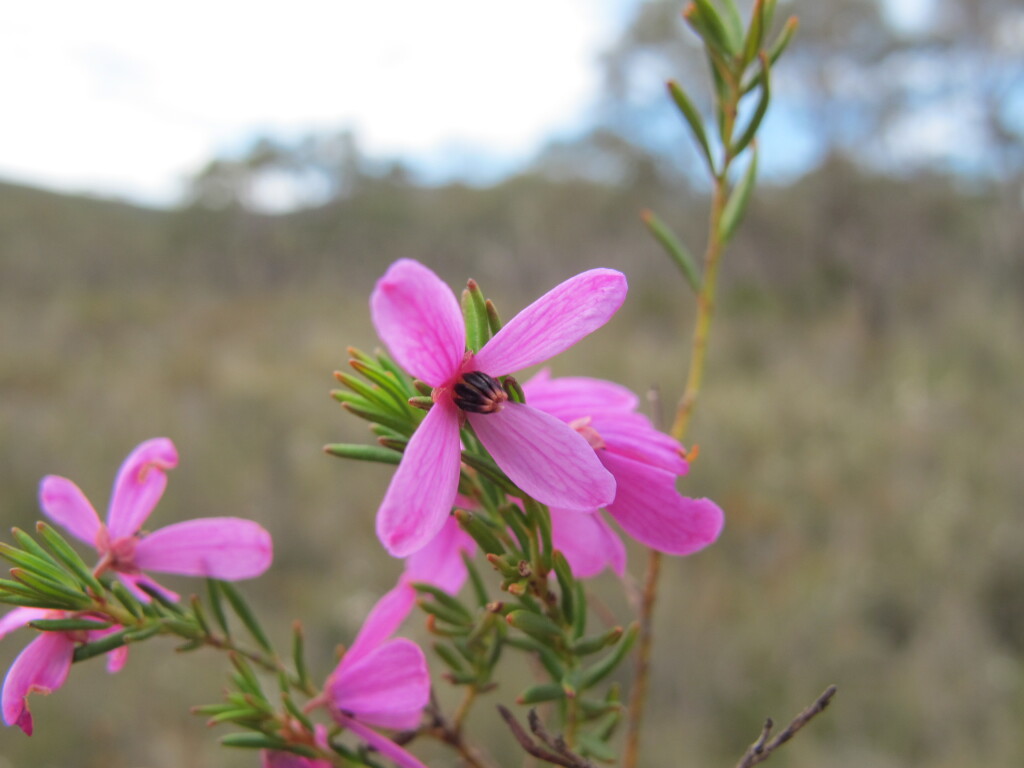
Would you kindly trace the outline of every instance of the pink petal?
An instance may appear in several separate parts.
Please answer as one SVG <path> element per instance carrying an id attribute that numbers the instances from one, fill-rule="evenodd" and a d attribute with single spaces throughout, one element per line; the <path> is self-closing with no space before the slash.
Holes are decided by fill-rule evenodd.
<path id="1" fill-rule="evenodd" d="M 628 413 L 635 410 L 639 403 L 638 397 L 628 389 L 612 382 L 584 377 L 567 377 L 551 378 L 547 369 L 543 369 L 522 385 L 528 404 L 567 422 L 608 411 Z"/>
<path id="2" fill-rule="evenodd" d="M 678 476 L 687 474 L 689 466 L 687 461 L 682 457 L 682 445 L 670 436 L 655 429 L 648 419 L 640 414 L 633 414 L 603 415 L 597 416 L 591 420 L 590 426 L 597 430 L 604 440 L 609 451 L 621 455 L 662 468 Z"/>
<path id="3" fill-rule="evenodd" d="M 7 674 L 0 697 L 4 722 L 8 725 L 18 725 L 27 735 L 31 735 L 33 730 L 32 718 L 27 703 L 27 696 L 33 692 L 48 694 L 62 685 L 66 679 L 71 665 L 75 643 L 63 632 L 44 632 L 27 646 L 15 660 Z"/>
<path id="4" fill-rule="evenodd" d="M 360 630 L 345 656 L 351 662 L 382 644 L 394 634 L 413 608 L 416 596 L 413 590 L 405 584 L 401 583 L 384 595 L 371 609 Z"/>
<path id="5" fill-rule="evenodd" d="M 476 546 L 474 540 L 460 528 L 455 518 L 449 515 L 441 530 L 427 545 L 407 558 L 402 579 L 405 582 L 421 582 L 428 583 L 453 595 L 459 591 L 467 576 L 466 568 L 461 553 L 472 555 Z"/>
<path id="6" fill-rule="evenodd" d="M 32 621 L 48 618 L 63 617 L 63 615 L 47 609 L 28 607 L 18 607 L 10 611 L 0 619 L 0 638 L 2 638 L 11 632 L 17 629 L 25 626 Z"/>
<path id="7" fill-rule="evenodd" d="M 564 554 L 576 578 L 589 578 L 597 575 L 608 566 L 620 577 L 624 575 L 626 560 L 625 546 L 619 537 L 597 512 L 591 513 L 551 508 L 551 517 L 553 546 Z"/>
<path id="8" fill-rule="evenodd" d="M 138 586 L 143 583 L 150 588 L 158 591 L 165 597 L 172 602 L 177 602 L 181 599 L 178 594 L 160 584 L 146 575 L 139 573 L 133 573 L 117 572 L 116 575 L 119 579 L 137 599 L 145 603 L 150 602 L 152 598 Z"/>
<path id="9" fill-rule="evenodd" d="M 421 761 L 394 742 L 360 723 L 352 718 L 340 714 L 338 718 L 339 723 L 348 728 L 370 746 L 401 768 L 428 768 Z"/>
<path id="10" fill-rule="evenodd" d="M 675 474 L 604 450 L 600 458 L 616 477 L 618 490 L 614 502 L 606 509 L 630 536 L 649 547 L 668 554 L 685 555 L 698 551 L 716 540 L 723 526 L 724 517 L 720 508 L 709 500 L 683 497 L 675 489 Z"/>
<path id="11" fill-rule="evenodd" d="M 595 269 L 580 274 L 560 284 L 515 316 L 476 354 L 476 363 L 479 370 L 495 377 L 511 373 L 544 361 L 570 347 L 605 324 L 623 303 L 627 290 L 626 278 L 621 272 L 608 269 Z"/>
<path id="12" fill-rule="evenodd" d="M 425 658 L 421 649 L 409 639 L 397 638 L 356 657 L 345 656 L 327 683 L 327 691 L 335 709 L 349 714 L 370 725 L 398 729 L 415 728 L 419 723 L 423 708 L 428 704 L 430 683 Z"/>
<path id="13" fill-rule="evenodd" d="M 375 328 L 391 354 L 402 368 L 435 388 L 448 383 L 459 369 L 465 353 L 465 327 L 460 308 L 453 292 L 434 272 L 416 261 L 403 258 L 393 264 L 377 283 L 371 298 L 371 312 Z"/>
<path id="14" fill-rule="evenodd" d="M 507 401 L 499 412 L 488 414 L 467 414 L 476 434 L 499 466 L 518 487 L 541 503 L 569 509 L 592 510 L 609 503 L 615 497 L 615 480 L 598 460 L 594 451 L 583 437 L 557 418 L 525 405 Z"/>
<path id="15" fill-rule="evenodd" d="M 80 540 L 94 546 L 101 524 L 98 515 L 81 490 L 71 481 L 62 477 L 50 475 L 43 478 L 40 485 L 39 498 L 41 509 L 49 518 Z"/>
<path id="16" fill-rule="evenodd" d="M 122 465 L 115 481 L 114 489 L 107 520 L 108 529 L 112 540 L 135 535 L 142 526 L 163 494 L 167 481 L 165 470 L 174 468 L 178 461 L 177 451 L 172 441 L 166 438 L 154 438 L 137 446 Z"/>
<path id="17" fill-rule="evenodd" d="M 458 418 L 455 405 L 443 397 L 431 409 L 410 440 L 379 509 L 376 522 L 378 536 L 389 553 L 397 557 L 404 557 L 425 546 L 441 529 L 450 512 L 457 491 L 461 456 Z"/>
<path id="18" fill-rule="evenodd" d="M 259 576 L 270 566 L 272 559 L 272 541 L 269 533 L 255 522 L 233 517 L 195 519 L 170 525 L 145 536 L 136 544 L 135 563 L 141 569 L 195 576 L 202 576 L 231 581 Z"/>
<path id="19" fill-rule="evenodd" d="M 107 662 L 106 669 L 109 674 L 114 674 L 120 671 L 126 662 L 128 657 L 128 646 L 122 646 L 107 653 Z"/>
<path id="20" fill-rule="evenodd" d="M 128 654 L 128 645 L 123 645 L 107 653 L 107 663 L 106 668 L 108 673 L 113 674 L 119 672 L 123 667 L 127 660 Z M 88 631 L 86 634 L 88 642 L 92 642 L 119 631 L 124 628 L 118 624 L 106 629 Z M 100 615 L 95 618 L 105 618 Z"/>

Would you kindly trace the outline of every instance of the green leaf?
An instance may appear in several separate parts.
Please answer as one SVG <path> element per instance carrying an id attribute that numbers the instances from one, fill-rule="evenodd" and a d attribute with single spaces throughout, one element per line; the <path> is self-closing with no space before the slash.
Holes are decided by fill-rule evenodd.
<path id="1" fill-rule="evenodd" d="M 388 394 L 396 407 L 399 414 L 407 410 L 406 404 L 409 394 L 408 387 L 403 385 L 400 374 L 389 369 L 385 370 L 364 362 L 356 360 L 350 360 L 349 364 L 355 370 L 373 382 L 384 392 Z"/>
<path id="2" fill-rule="evenodd" d="M 76 590 L 80 587 L 75 580 L 48 555 L 39 556 L 12 546 L 4 542 L 0 542 L 0 556 L 12 563 L 16 567 L 47 580 L 61 585 L 70 590 Z"/>
<path id="3" fill-rule="evenodd" d="M 13 568 L 10 573 L 15 580 L 27 586 L 46 599 L 63 602 L 63 607 L 70 607 L 74 609 L 84 609 L 92 604 L 92 600 L 82 593 L 74 590 L 62 583 L 51 580 L 35 572 L 29 571 L 22 568 Z"/>
<path id="4" fill-rule="evenodd" d="M 460 555 L 464 563 L 470 578 L 470 582 L 477 601 L 480 606 L 484 606 L 490 601 L 482 577 L 473 562 L 473 558 L 464 550 L 460 550 Z M 465 511 L 457 509 L 455 512 L 457 519 L 459 512 Z M 478 540 L 477 543 L 484 547 Z"/>
<path id="5" fill-rule="evenodd" d="M 530 533 L 527 527 L 523 512 L 518 507 L 513 504 L 503 504 L 499 509 L 499 513 L 504 521 L 512 531 L 518 542 L 521 552 L 525 553 L 529 552 L 531 544 L 531 538 Z"/>
<path id="6" fill-rule="evenodd" d="M 523 501 L 532 528 L 538 532 L 540 537 L 539 545 L 540 551 L 538 559 L 537 553 L 533 553 L 533 559 L 535 563 L 539 560 L 545 574 L 551 570 L 550 562 L 551 554 L 554 550 L 552 539 L 552 534 L 550 514 L 548 508 L 529 497 L 525 497 Z"/>
<path id="7" fill-rule="evenodd" d="M 462 453 L 462 462 L 474 469 L 500 488 L 511 495 L 521 497 L 524 493 L 512 483 L 497 466 L 492 460 L 472 453 L 465 449 Z"/>
<path id="8" fill-rule="evenodd" d="M 61 631 L 94 630 L 106 629 L 112 626 L 112 622 L 77 618 L 69 618 L 67 619 L 40 619 L 29 622 L 29 626 L 42 631 Z"/>
<path id="9" fill-rule="evenodd" d="M 762 66 L 759 81 L 761 92 L 756 108 L 746 127 L 738 139 L 730 145 L 729 150 L 732 157 L 738 156 L 753 141 L 765 115 L 771 98 L 770 75 L 770 69 L 766 57 L 762 53 L 761 58 Z"/>
<path id="10" fill-rule="evenodd" d="M 219 581 L 219 588 L 227 599 L 236 614 L 246 627 L 250 634 L 260 647 L 269 653 L 273 654 L 273 647 L 261 627 L 252 611 L 240 593 L 229 582 Z"/>
<path id="11" fill-rule="evenodd" d="M 472 674 L 466 668 L 462 660 L 450 647 L 440 642 L 434 642 L 433 647 L 435 652 L 447 666 L 448 666 L 456 673 L 462 675 L 467 675 Z"/>
<path id="12" fill-rule="evenodd" d="M 357 395 L 338 391 L 336 398 L 341 402 L 343 408 L 354 415 L 368 421 L 384 425 L 406 436 L 411 435 L 415 430 L 416 426 L 414 422 L 404 420 L 389 412 L 374 407 L 363 398 Z"/>
<path id="13" fill-rule="evenodd" d="M 663 222 L 652 211 L 644 211 L 641 215 L 643 222 L 680 269 L 687 282 L 695 293 L 699 294 L 701 287 L 701 279 L 694 258 L 687 248 L 679 241 L 669 227 Z"/>
<path id="14" fill-rule="evenodd" d="M 461 306 L 466 329 L 466 345 L 472 351 L 477 353 L 486 343 L 490 337 L 485 301 L 482 293 L 476 282 L 472 279 L 467 282 L 467 287 L 461 294 Z"/>
<path id="15" fill-rule="evenodd" d="M 226 735 L 220 738 L 220 743 L 225 746 L 241 748 L 258 749 L 283 750 L 289 748 L 289 743 L 279 738 L 272 737 L 263 733 L 251 733 L 243 732 Z M 317 753 L 313 752 L 311 756 L 315 757 Z"/>
<path id="16" fill-rule="evenodd" d="M 226 637 L 230 638 L 231 634 L 230 630 L 223 607 L 222 596 L 218 581 L 207 578 L 207 585 L 211 609 L 217 623 Z"/>
<path id="17" fill-rule="evenodd" d="M 431 584 L 422 582 L 411 582 L 410 585 L 418 592 L 429 595 L 440 604 L 444 606 L 453 613 L 461 616 L 465 622 L 472 622 L 473 616 L 467 608 L 456 598 L 439 588 Z"/>
<path id="18" fill-rule="evenodd" d="M 799 21 L 796 16 L 792 16 L 786 22 L 776 39 L 768 50 L 768 62 L 773 65 L 787 48 L 798 30 L 799 26 Z"/>
<path id="19" fill-rule="evenodd" d="M 721 3 L 724 7 L 724 12 L 722 18 L 724 28 L 727 36 L 731 51 L 734 55 L 739 53 L 743 46 L 744 36 L 744 23 L 735 0 L 721 0 Z"/>
<path id="20" fill-rule="evenodd" d="M 501 383 L 503 388 L 511 401 L 522 404 L 526 402 L 525 393 L 517 379 L 511 375 L 501 376 Z"/>
<path id="21" fill-rule="evenodd" d="M 127 636 L 131 630 L 126 629 L 118 632 L 107 635 L 95 641 L 76 647 L 73 654 L 73 662 L 80 662 L 108 652 L 125 645 Z"/>
<path id="22" fill-rule="evenodd" d="M 160 589 L 143 581 L 139 581 L 136 585 L 152 599 L 151 607 L 159 607 L 164 609 L 165 615 L 176 617 L 184 617 L 185 613 L 181 606 L 180 606 L 167 597 Z"/>
<path id="23" fill-rule="evenodd" d="M 459 524 L 466 533 L 471 536 L 481 548 L 485 554 L 504 554 L 505 548 L 492 528 L 484 519 L 463 509 L 456 509 L 454 513 Z M 482 604 L 487 602 L 485 592 Z"/>
<path id="24" fill-rule="evenodd" d="M 15 526 L 12 530 L 12 534 L 17 542 L 25 552 L 47 563 L 58 573 L 63 574 L 63 569 L 59 563 L 28 534 Z"/>
<path id="25" fill-rule="evenodd" d="M 592 654 L 597 652 L 618 642 L 622 638 L 624 631 L 622 627 L 615 627 L 599 635 L 588 638 L 580 639 L 573 643 L 572 648 L 573 652 L 580 656 Z"/>
<path id="26" fill-rule="evenodd" d="M 721 237 L 723 244 L 729 242 L 736 230 L 746 211 L 756 179 L 758 164 L 758 151 L 755 143 L 748 167 L 738 183 L 731 192 L 723 210 L 720 226 Z"/>
<path id="27" fill-rule="evenodd" d="M 143 607 L 135 596 L 131 594 L 121 581 L 114 581 L 110 586 L 109 590 L 114 596 L 132 615 L 136 619 L 141 619 L 143 615 Z"/>
<path id="28" fill-rule="evenodd" d="M 55 557 L 59 559 L 85 584 L 97 595 L 103 594 L 105 590 L 100 582 L 94 576 L 91 569 L 65 539 L 51 526 L 43 521 L 38 521 L 36 527 L 37 531 L 42 537 L 53 553 Z"/>
<path id="29" fill-rule="evenodd" d="M 124 635 L 124 640 L 125 644 L 137 643 L 143 641 L 160 633 L 163 628 L 163 624 L 159 622 L 153 622 L 139 628 L 130 628 Z"/>
<path id="30" fill-rule="evenodd" d="M 593 665 L 584 670 L 581 679 L 581 689 L 586 690 L 602 680 L 612 672 L 623 660 L 635 641 L 638 631 L 638 625 L 634 622 L 629 628 L 623 638 L 611 653 Z"/>
<path id="31" fill-rule="evenodd" d="M 353 444 L 336 443 L 325 445 L 323 449 L 325 453 L 342 458 L 396 465 L 400 463 L 402 454 L 388 448 L 380 446 L 372 446 Z"/>
<path id="32" fill-rule="evenodd" d="M 798 29 L 800 23 L 796 17 L 790 17 L 767 53 L 767 61 L 769 65 L 774 65 L 789 45 Z M 762 77 L 761 68 L 745 82 L 741 90 L 741 94 L 746 95 L 760 85 Z"/>
<path id="33" fill-rule="evenodd" d="M 242 655 L 237 652 L 229 652 L 229 658 L 238 674 L 234 676 L 235 681 L 239 688 L 243 693 L 248 694 L 260 700 L 264 699 L 262 689 L 256 676 L 249 663 Z"/>
<path id="34" fill-rule="evenodd" d="M 679 84 L 670 80 L 667 85 L 671 97 L 677 108 L 683 116 L 701 149 L 704 158 L 712 175 L 716 175 L 715 163 L 702 119 L 697 109 Z"/>
<path id="35" fill-rule="evenodd" d="M 570 625 L 574 624 L 575 606 L 575 582 L 568 562 L 564 555 L 561 551 L 555 550 L 552 558 L 561 596 L 561 608 L 563 616 Z"/>
<path id="36" fill-rule="evenodd" d="M 756 0 L 751 15 L 751 22 L 744 41 L 743 60 L 743 67 L 746 68 L 757 56 L 763 42 L 765 29 L 765 17 L 764 0 Z"/>
<path id="37" fill-rule="evenodd" d="M 419 598 L 416 603 L 424 612 L 435 617 L 440 620 L 452 625 L 452 628 L 464 628 L 468 631 L 471 627 L 473 623 L 471 618 L 462 611 L 454 610 L 448 606 L 437 601 L 426 598 Z"/>
<path id="38" fill-rule="evenodd" d="M 708 49 L 729 55 L 733 55 L 739 51 L 739 46 L 737 42 L 732 41 L 724 23 L 718 12 L 709 0 L 694 0 L 683 10 L 683 18 L 704 42 Z"/>
<path id="39" fill-rule="evenodd" d="M 540 614 L 525 610 L 515 610 L 506 615 L 507 623 L 523 632 L 541 643 L 549 646 L 554 641 L 562 640 L 562 629 L 550 619 Z"/>
<path id="40" fill-rule="evenodd" d="M 491 334 L 496 335 L 502 327 L 502 323 L 495 306 L 492 301 L 488 299 L 485 304 L 488 322 Z"/>
<path id="41" fill-rule="evenodd" d="M 315 726 L 310 719 L 294 701 L 291 695 L 287 692 L 282 692 L 281 698 L 284 703 L 286 708 L 290 714 L 302 723 L 310 732 L 314 731 Z"/>
<path id="42" fill-rule="evenodd" d="M 604 762 L 614 762 L 617 758 L 617 754 L 608 744 L 589 734 L 585 733 L 579 733 L 578 739 L 579 746 L 583 755 L 593 757 L 598 760 Z"/>
<path id="43" fill-rule="evenodd" d="M 522 705 L 528 705 L 564 699 L 566 695 L 565 691 L 562 685 L 557 683 L 544 683 L 529 687 L 516 698 L 516 703 Z"/>
<path id="44" fill-rule="evenodd" d="M 303 628 L 300 622 L 296 620 L 293 624 L 292 658 L 298 680 L 302 688 L 307 689 L 311 688 L 310 681 L 305 655 L 305 645 Z"/>
<path id="45" fill-rule="evenodd" d="M 404 412 L 404 407 L 396 411 L 394 400 L 385 396 L 384 392 L 347 373 L 336 371 L 334 375 L 337 381 L 347 387 L 366 401 L 374 406 L 384 410 L 400 413 Z M 404 399 L 401 404 L 404 406 Z"/>
<path id="46" fill-rule="evenodd" d="M 585 590 L 583 581 L 577 580 L 575 584 L 575 596 L 574 603 L 575 607 L 572 631 L 572 637 L 577 639 L 583 636 L 586 629 L 587 619 L 587 604 Z"/>

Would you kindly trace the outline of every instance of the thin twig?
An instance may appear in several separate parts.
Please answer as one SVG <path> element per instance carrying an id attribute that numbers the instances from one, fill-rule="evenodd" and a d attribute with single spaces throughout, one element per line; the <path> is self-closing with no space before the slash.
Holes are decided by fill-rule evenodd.
<path id="1" fill-rule="evenodd" d="M 773 752 L 791 739 L 812 719 L 827 707 L 837 690 L 836 685 L 830 685 L 814 702 L 797 715 L 785 729 L 769 742 L 774 722 L 770 718 L 766 720 L 760 736 L 748 749 L 735 768 L 749 768 L 767 760 Z"/>
<path id="2" fill-rule="evenodd" d="M 545 746 L 538 745 L 509 710 L 502 705 L 498 705 L 498 710 L 521 747 L 529 754 L 543 761 L 568 768 L 596 768 L 591 762 L 570 750 L 561 736 L 552 737 L 543 725 L 535 710 L 531 709 L 528 717 L 531 731 Z"/>
<path id="3" fill-rule="evenodd" d="M 462 719 L 453 724 L 448 721 L 434 695 L 432 690 L 429 703 L 425 711 L 429 718 L 429 724 L 417 731 L 409 732 L 404 742 L 394 739 L 399 743 L 406 743 L 420 734 L 428 735 L 450 746 L 458 752 L 465 764 L 471 768 L 490 768 L 493 764 L 473 746 L 465 741 L 462 732 Z M 460 715 L 463 719 L 467 711 L 460 711 Z"/>

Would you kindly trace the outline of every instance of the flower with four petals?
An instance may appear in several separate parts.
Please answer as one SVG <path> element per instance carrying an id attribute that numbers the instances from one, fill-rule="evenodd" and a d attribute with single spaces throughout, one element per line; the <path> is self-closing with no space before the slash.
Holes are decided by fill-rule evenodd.
<path id="1" fill-rule="evenodd" d="M 394 262 L 377 284 L 370 300 L 373 322 L 381 339 L 401 367 L 433 388 L 433 405 L 411 438 L 377 514 L 377 533 L 388 552 L 401 558 L 425 546 L 439 532 L 454 503 L 460 472 L 460 429 L 466 421 L 498 465 L 516 485 L 540 503 L 565 509 L 590 510 L 610 503 L 615 496 L 615 479 L 602 465 L 584 438 L 570 426 L 535 408 L 509 400 L 497 379 L 543 361 L 565 350 L 605 324 L 622 304 L 628 289 L 624 275 L 612 269 L 592 269 L 563 282 L 515 316 L 478 351 L 466 350 L 466 327 L 455 294 L 435 273 L 412 259 Z"/>

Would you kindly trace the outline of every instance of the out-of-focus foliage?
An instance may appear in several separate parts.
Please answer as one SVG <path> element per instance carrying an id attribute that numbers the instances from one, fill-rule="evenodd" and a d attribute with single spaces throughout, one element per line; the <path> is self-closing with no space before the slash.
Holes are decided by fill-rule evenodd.
<path id="1" fill-rule="evenodd" d="M 773 71 L 773 107 L 767 139 L 781 153 L 797 153 L 801 159 L 774 158 L 781 167 L 811 163 L 833 154 L 884 172 L 902 174 L 936 170 L 1007 179 L 1024 174 L 1024 9 L 1014 0 L 925 0 L 919 4 L 887 0 L 829 0 L 825 2 L 779 2 L 779 13 L 800 16 L 799 39 Z M 693 35 L 687 35 L 675 0 L 651 0 L 640 4 L 629 28 L 605 57 L 607 96 L 600 113 L 601 125 L 630 141 L 653 150 L 671 167 L 678 168 L 678 158 L 684 157 L 663 104 L 662 83 L 669 78 L 695 83 L 703 74 L 703 55 Z"/>

